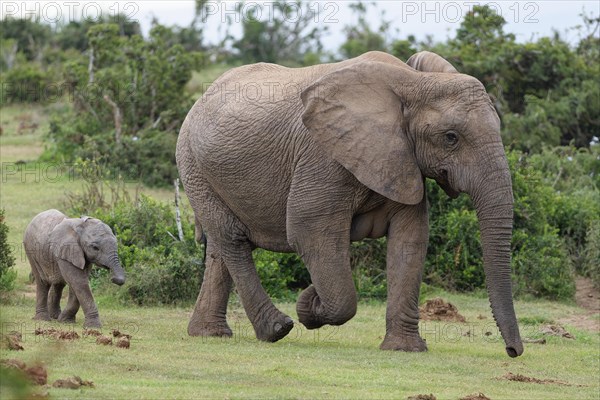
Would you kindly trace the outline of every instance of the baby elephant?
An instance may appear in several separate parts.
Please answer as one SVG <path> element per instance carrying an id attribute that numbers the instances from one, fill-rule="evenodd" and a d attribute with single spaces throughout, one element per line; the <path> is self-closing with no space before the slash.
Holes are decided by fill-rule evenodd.
<path id="1" fill-rule="evenodd" d="M 110 228 L 100 220 L 88 217 L 76 218 L 69 218 L 57 210 L 47 210 L 37 215 L 30 223 L 26 229 L 23 243 L 36 281 L 36 313 L 34 319 L 39 320 L 57 319 L 63 322 L 75 322 L 75 316 L 81 304 L 85 317 L 84 327 L 100 328 L 101 324 L 97 307 L 94 301 L 89 283 L 89 277 L 92 263 L 111 270 L 113 284 L 122 285 L 125 281 L 125 275 L 117 255 L 117 240 Z M 63 288 L 67 283 L 69 287 L 69 295 L 66 307 L 61 313 L 60 304 Z"/>

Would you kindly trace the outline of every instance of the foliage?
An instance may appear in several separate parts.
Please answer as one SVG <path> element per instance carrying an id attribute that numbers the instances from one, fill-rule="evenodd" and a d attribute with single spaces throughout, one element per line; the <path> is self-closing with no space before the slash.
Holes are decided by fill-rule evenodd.
<path id="1" fill-rule="evenodd" d="M 371 29 L 369 22 L 367 20 L 367 7 L 364 3 L 360 2 L 350 4 L 349 7 L 357 16 L 357 21 L 355 25 L 345 25 L 344 32 L 346 36 L 346 41 L 340 47 L 341 54 L 346 58 L 351 58 L 356 57 L 368 51 L 385 51 L 387 46 L 386 41 L 386 34 L 390 26 L 390 21 L 386 21 L 384 12 L 380 15 L 381 25 L 375 31 Z"/>
<path id="2" fill-rule="evenodd" d="M 177 175 L 174 159 L 176 133 L 193 102 L 183 90 L 191 75 L 191 71 L 199 65 L 200 53 L 188 52 L 181 45 L 172 43 L 172 30 L 159 25 L 153 27 L 147 41 L 138 35 L 120 36 L 118 24 L 97 24 L 90 27 L 87 34 L 89 44 L 88 57 L 82 56 L 65 65 L 64 78 L 73 91 L 74 110 L 56 114 L 51 123 L 49 139 L 53 145 L 46 153 L 46 158 L 57 158 L 72 161 L 78 158 L 98 157 L 100 163 L 112 169 L 128 170 L 129 178 L 138 178 L 150 185 L 169 185 Z"/>
<path id="3" fill-rule="evenodd" d="M 581 270 L 582 274 L 590 277 L 597 288 L 600 288 L 600 219 L 596 219 L 591 222 L 586 233 L 586 246 L 583 255 L 583 260 Z"/>
<path id="4" fill-rule="evenodd" d="M 314 16 L 314 12 L 310 5 L 299 0 L 293 2 L 277 0 L 265 7 L 257 3 L 245 2 L 236 3 L 242 26 L 242 37 L 232 43 L 233 48 L 237 50 L 237 59 L 245 63 L 266 62 L 287 64 L 293 66 L 316 64 L 322 52 L 321 36 L 327 31 L 327 27 L 311 26 Z M 233 23 L 230 18 L 229 24 Z"/>
<path id="5" fill-rule="evenodd" d="M 276 299 L 283 300 L 294 300 L 297 290 L 306 288 L 310 283 L 310 277 L 307 270 L 300 259 L 296 254 L 288 253 L 280 253 L 272 252 L 261 249 L 258 249 L 253 252 L 253 257 L 262 285 L 270 296 Z"/>
<path id="6" fill-rule="evenodd" d="M 160 203 L 147 196 L 132 198 L 120 179 L 106 180 L 102 174 L 104 170 L 92 162 L 83 161 L 77 165 L 77 173 L 88 178 L 81 194 L 69 194 L 69 214 L 85 214 L 96 217 L 109 225 L 117 237 L 119 258 L 126 273 L 126 283 L 124 288 L 115 289 L 108 281 L 109 270 L 94 270 L 92 277 L 92 285 L 115 296 L 125 302 L 133 302 L 140 305 L 175 304 L 188 304 L 194 301 L 198 293 L 204 272 L 203 247 L 195 244 L 193 224 L 186 218 L 182 218 L 183 240 L 177 239 L 177 229 L 174 211 L 170 205 Z"/>
<path id="7" fill-rule="evenodd" d="M 2 94 L 0 100 L 0 104 L 26 102 L 33 103 L 45 100 L 50 80 L 49 75 L 38 66 L 32 63 L 27 63 L 11 69 L 2 76 L 3 83 Z"/>
<path id="8" fill-rule="evenodd" d="M 0 293 L 9 291 L 13 289 L 17 273 L 12 269 L 15 263 L 15 259 L 12 253 L 13 251 L 9 242 L 8 241 L 8 228 L 5 222 L 5 213 L 4 209 L 0 209 Z"/>

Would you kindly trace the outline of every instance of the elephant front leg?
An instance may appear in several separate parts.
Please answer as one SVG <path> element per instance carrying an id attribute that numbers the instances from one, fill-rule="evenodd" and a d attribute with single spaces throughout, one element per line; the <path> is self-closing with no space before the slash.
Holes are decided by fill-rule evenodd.
<path id="1" fill-rule="evenodd" d="M 79 301 L 76 296 L 74 290 L 69 287 L 69 294 L 67 304 L 64 310 L 60 314 L 58 318 L 59 322 L 70 323 L 76 323 L 76 315 L 79 309 L 80 305 Z"/>
<path id="2" fill-rule="evenodd" d="M 51 319 L 57 319 L 61 313 L 60 303 L 62 295 L 63 290 L 65 285 L 62 283 L 57 284 L 53 284 L 50 289 L 48 299 L 48 306 L 49 314 Z"/>
<path id="3" fill-rule="evenodd" d="M 232 279 L 221 257 L 214 255 L 214 246 L 207 242 L 206 253 L 206 265 L 202 284 L 193 313 L 188 326 L 188 334 L 191 336 L 205 336 L 228 337 L 232 337 L 232 331 L 227 323 L 226 316 L 227 306 L 232 284 Z"/>
<path id="4" fill-rule="evenodd" d="M 85 318 L 84 327 L 89 328 L 101 328 L 101 324 L 98 310 L 89 285 L 89 276 L 87 271 L 75 269 L 69 262 L 60 259 L 59 263 L 59 267 L 64 278 L 69 286 L 69 296 L 73 291 L 84 313 Z"/>
<path id="5" fill-rule="evenodd" d="M 428 240 L 428 221 L 426 203 L 424 200 L 420 205 L 403 207 L 391 220 L 388 232 L 387 267 L 387 286 L 386 335 L 380 347 L 382 350 L 427 351 L 426 342 L 420 337 L 418 329 L 419 313 L 418 305 L 419 299 L 419 293 Z"/>
<path id="6" fill-rule="evenodd" d="M 316 329 L 326 324 L 335 325 L 341 325 L 352 318 L 355 314 L 357 309 L 357 295 L 351 271 L 349 251 L 350 235 L 350 216 L 333 216 L 325 222 L 303 218 L 290 218 L 290 241 L 303 259 L 310 273 L 312 284 L 300 294 L 296 307 L 299 320 L 307 329 Z"/>

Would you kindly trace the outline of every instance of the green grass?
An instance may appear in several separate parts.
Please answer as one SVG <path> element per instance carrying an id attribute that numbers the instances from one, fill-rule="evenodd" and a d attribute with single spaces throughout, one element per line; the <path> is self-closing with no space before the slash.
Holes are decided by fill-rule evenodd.
<path id="1" fill-rule="evenodd" d="M 492 399 L 562 399 L 596 399 L 599 393 L 599 336 L 567 327 L 576 336 L 576 340 L 550 337 L 546 345 L 527 345 L 523 357 L 508 359 L 490 316 L 481 321 L 477 316 L 488 312 L 487 300 L 464 295 L 445 294 L 467 318 L 467 324 L 422 323 L 421 329 L 429 345 L 429 352 L 418 354 L 380 351 L 377 347 L 385 330 L 383 304 L 361 304 L 357 316 L 345 325 L 312 331 L 296 326 L 287 338 L 275 344 L 257 342 L 241 308 L 233 301 L 230 305 L 229 322 L 236 335 L 231 339 L 191 338 L 185 333 L 190 309 L 130 307 L 115 309 L 99 306 L 106 333 L 113 327 L 134 335 L 129 350 L 97 345 L 90 339 L 63 342 L 37 337 L 32 333 L 36 326 L 45 325 L 30 320 L 34 307 L 32 298 L 15 299 L 17 304 L 1 307 L 5 331 L 16 329 L 23 332 L 25 351 L 17 353 L 2 350 L 2 358 L 17 357 L 27 362 L 43 361 L 48 366 L 50 382 L 73 375 L 95 382 L 96 388 L 77 391 L 50 388 L 50 395 L 62 398 L 290 398 L 401 398 L 420 393 L 433 393 L 440 399 L 455 399 L 476 392 L 482 392 Z M 511 382 L 499 379 L 508 372 L 543 379 L 551 379 L 566 382 L 573 386 Z M 555 318 L 578 311 L 574 306 L 558 305 L 543 313 Z M 280 304 L 282 310 L 295 317 L 293 304 Z M 537 325 L 526 325 L 521 327 L 525 334 L 539 330 Z M 81 326 L 51 324 L 64 329 L 74 329 L 81 334 Z M 527 314 L 528 305 L 517 302 L 517 312 Z M 551 303 L 539 302 L 536 307 L 547 307 Z M 462 336 L 468 329 L 474 336 Z M 485 331 L 493 331 L 491 336 L 484 336 Z"/>
<path id="2" fill-rule="evenodd" d="M 38 337 L 32 333 L 39 324 L 31 320 L 34 313 L 33 289 L 27 282 L 29 267 L 24 255 L 19 253 L 23 230 L 34 215 L 48 208 L 64 209 L 65 192 L 82 190 L 83 181 L 64 175 L 57 179 L 42 179 L 45 165 L 33 162 L 42 150 L 42 131 L 23 137 L 5 128 L 0 141 L 1 162 L 11 164 L 20 159 L 29 160 L 25 167 L 30 174 L 3 172 L 0 199 L 10 230 L 9 239 L 17 251 L 18 288 L 1 307 L 2 334 L 15 329 L 24 333 L 23 352 L 0 351 L 0 358 L 19 358 L 29 363 L 40 361 L 47 365 L 50 383 L 57 379 L 75 375 L 94 382 L 97 388 L 80 390 L 48 389 L 52 398 L 142 398 L 147 399 L 198 398 L 405 398 L 410 395 L 432 393 L 439 399 L 456 399 L 479 391 L 493 399 L 598 399 L 600 395 L 600 335 L 566 326 L 576 340 L 548 337 L 546 345 L 526 344 L 525 355 L 514 360 L 508 357 L 491 316 L 487 296 L 452 294 L 429 288 L 425 297 L 441 296 L 455 304 L 467 320 L 467 324 L 421 323 L 422 334 L 427 340 L 430 352 L 417 354 L 379 351 L 378 347 L 385 332 L 385 305 L 380 303 L 360 304 L 357 316 L 343 326 L 308 331 L 297 324 L 288 337 L 274 345 L 258 342 L 244 313 L 234 296 L 230 305 L 229 322 L 236 335 L 231 339 L 209 339 L 188 337 L 186 330 L 191 308 L 151 308 L 122 305 L 105 295 L 96 296 L 106 334 L 113 327 L 134 335 L 129 350 L 96 345 L 90 338 L 65 343 Z M 586 312 L 571 304 L 535 300 L 515 301 L 523 337 L 538 338 L 539 325 Z M 508 372 L 543 379 L 563 381 L 571 385 L 520 383 L 498 379 Z M 14 119 L 25 107 L 16 106 L 1 110 L 3 127 L 14 125 Z M 143 188 L 143 192 L 165 201 L 172 201 L 172 190 L 151 190 Z M 80 311 L 76 326 L 52 324 L 63 329 L 75 329 L 80 333 L 83 316 Z M 279 304 L 280 309 L 297 319 L 293 304 Z M 42 121 L 47 120 L 44 108 L 27 108 L 38 112 Z M 2 393 L 2 399 L 10 398 L 10 393 Z"/>

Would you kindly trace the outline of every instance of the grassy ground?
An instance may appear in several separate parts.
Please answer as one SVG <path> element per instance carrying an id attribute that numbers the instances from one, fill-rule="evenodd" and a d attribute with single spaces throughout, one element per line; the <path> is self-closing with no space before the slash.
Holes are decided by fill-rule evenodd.
<path id="1" fill-rule="evenodd" d="M 191 308 L 155 308 L 123 306 L 101 296 L 97 299 L 105 334 L 113 327 L 133 335 L 130 349 L 101 346 L 88 338 L 67 342 L 35 336 L 33 332 L 40 324 L 31 320 L 34 310 L 32 287 L 27 284 L 28 264 L 20 249 L 21 236 L 26 225 L 36 213 L 49 208 L 64 208 L 65 192 L 81 190 L 83 182 L 66 174 L 56 177 L 49 172 L 48 165 L 34 162 L 42 150 L 41 127 L 35 132 L 17 134 L 17 117 L 24 113 L 34 113 L 43 127 L 47 122 L 44 109 L 13 107 L 0 110 L 4 134 L 0 138 L 0 154 L 3 167 L 0 199 L 10 230 L 9 238 L 17 253 L 18 288 L 1 308 L 2 333 L 16 330 L 22 333 L 25 352 L 0 350 L 0 358 L 19 358 L 28 363 L 43 362 L 48 368 L 49 382 L 74 375 L 94 382 L 96 387 L 73 390 L 49 388 L 50 396 L 58 398 L 405 398 L 411 395 L 432 393 L 439 399 L 456 399 L 479 391 L 493 399 L 600 399 L 600 334 L 565 325 L 576 339 L 547 337 L 547 345 L 528 344 L 522 357 L 510 359 L 506 354 L 489 310 L 488 300 L 484 296 L 435 293 L 454 303 L 467 319 L 467 323 L 421 322 L 421 330 L 431 350 L 423 354 L 378 351 L 385 330 L 385 305 L 380 303 L 360 304 L 357 316 L 342 327 L 308 331 L 298 326 L 283 341 L 273 344 L 258 343 L 239 303 L 234 298 L 230 305 L 229 320 L 235 336 L 230 340 L 187 337 L 186 328 Z M 523 338 L 540 338 L 540 325 L 587 313 L 575 305 L 541 301 L 516 301 Z M 501 379 L 508 372 L 561 383 L 521 383 Z M 171 190 L 144 190 L 148 194 L 166 201 L 172 198 Z M 81 335 L 82 312 L 76 325 L 50 324 L 63 329 L 74 329 Z M 279 304 L 282 310 L 297 319 L 293 304 Z M 24 165 L 15 165 L 18 160 L 30 161 Z M 2 399 L 10 398 L 10 393 L 2 393 Z"/>

